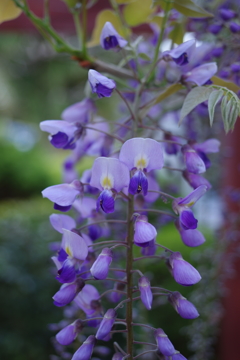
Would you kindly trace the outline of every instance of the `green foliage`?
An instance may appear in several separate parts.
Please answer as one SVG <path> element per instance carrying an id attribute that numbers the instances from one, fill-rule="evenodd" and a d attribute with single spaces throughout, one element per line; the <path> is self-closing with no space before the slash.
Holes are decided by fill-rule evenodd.
<path id="1" fill-rule="evenodd" d="M 184 15 L 188 17 L 196 18 L 209 17 L 213 17 L 213 15 L 202 8 L 196 4 L 195 3 L 194 1 L 190 0 L 175 0 L 171 1 L 165 0 L 157 0 L 153 1 L 153 4 L 159 4 L 164 10 L 167 4 L 171 5 L 170 6 L 178 11 Z"/>
<path id="2" fill-rule="evenodd" d="M 154 12 L 154 8 L 152 8 L 152 0 L 143 0 L 145 1 L 139 0 L 137 0 L 125 6 L 123 12 L 124 18 L 128 25 L 133 27 L 141 24 L 144 23 L 148 22 L 148 17 Z"/>

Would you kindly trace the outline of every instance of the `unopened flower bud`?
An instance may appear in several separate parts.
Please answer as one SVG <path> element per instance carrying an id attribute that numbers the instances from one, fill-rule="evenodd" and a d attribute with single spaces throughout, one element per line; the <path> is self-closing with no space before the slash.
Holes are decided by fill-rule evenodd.
<path id="1" fill-rule="evenodd" d="M 171 359 L 174 360 L 188 360 L 181 354 L 179 353 L 181 352 L 176 351 L 176 353 L 172 355 Z"/>
<path id="2" fill-rule="evenodd" d="M 92 92 L 97 94 L 99 98 L 106 97 L 110 97 L 112 93 L 112 92 L 116 86 L 115 82 L 112 80 L 104 76 L 98 72 L 94 70 L 90 69 L 88 75 L 88 79 L 92 89 Z"/>
<path id="3" fill-rule="evenodd" d="M 194 305 L 185 298 L 178 292 L 177 291 L 172 293 L 168 295 L 168 301 L 171 303 L 174 308 L 182 318 L 189 319 L 193 319 L 198 317 L 200 315 Z"/>
<path id="4" fill-rule="evenodd" d="M 205 241 L 205 239 L 203 235 L 199 230 L 195 229 L 190 229 L 186 230 L 181 227 L 180 224 L 179 220 L 178 219 L 175 223 L 175 225 L 180 234 L 182 240 L 185 245 L 191 247 L 196 247 L 202 245 Z"/>
<path id="5" fill-rule="evenodd" d="M 134 236 L 134 243 L 139 246 L 143 246 L 143 244 L 147 244 L 145 245 L 148 246 L 148 243 L 154 239 L 157 235 L 157 233 L 156 229 L 152 224 L 148 223 L 146 216 L 142 215 L 137 217 L 134 228 L 135 231 Z"/>
<path id="6" fill-rule="evenodd" d="M 94 346 L 96 342 L 95 336 L 91 335 L 84 341 L 84 342 L 80 347 L 74 354 L 72 360 L 90 360 L 93 350 Z"/>
<path id="7" fill-rule="evenodd" d="M 118 34 L 118 33 L 110 22 L 106 22 L 104 26 L 103 27 L 100 37 L 100 43 L 103 49 L 107 50 L 111 49 L 122 48 L 127 45 L 127 41 Z"/>
<path id="8" fill-rule="evenodd" d="M 112 261 L 112 251 L 108 248 L 104 248 L 93 264 L 90 270 L 91 273 L 95 279 L 97 279 L 102 280 L 107 278 L 109 267 Z"/>
<path id="9" fill-rule="evenodd" d="M 125 357 L 124 356 L 122 353 L 118 352 L 113 355 L 112 360 L 121 360 Z"/>
<path id="10" fill-rule="evenodd" d="M 155 337 L 159 351 L 164 355 L 167 356 L 171 356 L 175 353 L 175 349 L 168 337 L 163 330 L 159 328 L 155 332 Z"/>
<path id="11" fill-rule="evenodd" d="M 75 322 L 62 329 L 56 336 L 56 340 L 62 345 L 68 345 L 72 343 L 75 339 L 80 331 L 82 330 L 83 326 L 80 320 L 76 320 Z"/>
<path id="12" fill-rule="evenodd" d="M 188 171 L 191 173 L 197 174 L 202 173 L 206 171 L 206 167 L 204 162 L 194 149 L 190 146 L 188 145 L 184 145 L 181 150 L 184 156 L 185 163 Z"/>
<path id="13" fill-rule="evenodd" d="M 169 259 L 169 264 L 171 268 L 172 274 L 176 282 L 184 286 L 188 286 L 193 285 L 200 281 L 201 277 L 198 271 L 190 264 L 184 260 L 179 252 L 176 252 L 172 253 Z"/>
<path id="14" fill-rule="evenodd" d="M 81 279 L 79 278 L 73 283 L 68 284 L 68 283 L 62 285 L 59 291 L 53 296 L 54 304 L 55 305 L 59 307 L 65 306 L 66 305 L 72 301 L 75 297 L 82 289 L 85 285 L 85 282 Z"/>
<path id="15" fill-rule="evenodd" d="M 140 292 L 140 296 L 143 303 L 145 307 L 149 310 L 150 310 L 152 305 L 153 297 L 151 289 L 151 285 L 150 282 L 147 277 L 143 276 L 139 279 L 138 284 Z"/>
<path id="16" fill-rule="evenodd" d="M 110 332 L 115 321 L 116 315 L 116 311 L 113 309 L 108 309 L 104 316 L 103 320 L 101 322 L 96 335 L 96 339 L 100 340 L 104 340 L 104 339 Z"/>

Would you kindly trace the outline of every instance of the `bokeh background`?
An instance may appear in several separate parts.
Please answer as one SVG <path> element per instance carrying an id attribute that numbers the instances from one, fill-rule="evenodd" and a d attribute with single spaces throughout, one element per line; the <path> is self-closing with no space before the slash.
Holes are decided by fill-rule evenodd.
<path id="1" fill-rule="evenodd" d="M 58 359 L 54 346 L 55 325 L 62 321 L 62 310 L 53 306 L 51 298 L 59 286 L 54 278 L 50 247 L 51 242 L 59 241 L 59 237 L 50 226 L 48 218 L 52 211 L 52 204 L 41 196 L 41 192 L 44 188 L 61 182 L 61 164 L 67 153 L 55 149 L 49 144 L 46 134 L 40 132 L 39 122 L 49 119 L 59 119 L 62 111 L 68 106 L 83 99 L 87 73 L 66 55 L 56 54 L 34 29 L 23 14 L 17 19 L 0 25 L 0 204 L 0 284 L 1 288 L 0 305 L 0 359 L 5 360 L 33 360 Z M 177 290 L 195 303 L 201 315 L 199 319 L 193 321 L 181 319 L 169 305 L 165 305 L 163 299 L 156 303 L 152 312 L 144 312 L 141 316 L 154 326 L 158 327 L 164 325 L 164 330 L 178 349 L 188 357 L 198 360 L 238 360 L 240 355 L 235 352 L 235 357 L 227 358 L 228 350 L 220 346 L 225 334 L 238 323 L 239 313 L 229 299 L 235 296 L 233 302 L 237 303 L 239 282 L 237 275 L 239 230 L 239 178 L 240 162 L 238 157 L 239 125 L 234 133 L 227 136 L 217 132 L 223 143 L 221 155 L 213 160 L 213 167 L 209 175 L 215 185 L 215 189 L 206 204 L 202 203 L 198 210 L 199 216 L 207 210 L 213 226 L 206 225 L 201 228 L 208 241 L 199 249 L 190 249 L 183 245 L 174 227 L 168 224 L 163 225 L 159 235 L 162 244 L 182 253 L 183 257 L 197 267 L 204 279 L 194 288 L 182 288 L 174 283 L 164 265 L 159 264 L 143 269 L 152 274 L 153 281 L 161 283 L 163 287 Z M 67 7 L 61 0 L 51 0 L 50 5 L 54 28 L 63 32 L 74 44 L 76 40 L 71 15 L 66 15 Z M 103 8 L 108 5 L 108 1 L 101 0 L 91 9 L 88 24 L 89 31 L 93 28 L 96 14 Z M 104 99 L 99 109 L 100 114 L 109 119 L 114 115 L 114 106 L 106 108 Z M 29 1 L 38 16 L 42 11 L 42 1 Z M 89 166 L 90 158 L 78 166 L 80 173 Z M 229 206 L 221 206 L 225 200 Z M 226 313 L 230 307 L 233 313 Z"/>

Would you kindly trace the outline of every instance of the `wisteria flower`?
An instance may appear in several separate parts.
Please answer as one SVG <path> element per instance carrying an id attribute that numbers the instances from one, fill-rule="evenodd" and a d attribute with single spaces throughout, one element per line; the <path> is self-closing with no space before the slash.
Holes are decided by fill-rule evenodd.
<path id="1" fill-rule="evenodd" d="M 69 149 L 74 149 L 76 145 L 75 142 L 75 136 L 78 130 L 78 128 L 74 123 L 70 123 L 66 121 L 60 120 L 47 120 L 40 123 L 40 128 L 41 130 L 49 133 L 50 134 L 49 139 L 52 145 L 56 148 L 61 148 L 66 150 Z"/>
<path id="2" fill-rule="evenodd" d="M 184 145 L 181 150 L 183 154 L 185 163 L 187 168 L 188 172 L 196 174 L 198 174 L 202 173 L 206 171 L 206 167 L 204 162 L 195 149 L 193 149 L 193 147 L 189 145 Z"/>
<path id="3" fill-rule="evenodd" d="M 116 86 L 115 82 L 112 80 L 103 75 L 96 71 L 91 69 L 88 74 L 88 79 L 91 86 L 92 92 L 97 94 L 99 98 L 106 97 L 110 97 L 112 93 Z"/>
<path id="4" fill-rule="evenodd" d="M 191 173 L 185 170 L 184 172 L 183 170 L 183 176 L 185 180 L 186 180 L 193 189 L 195 189 L 202 185 L 205 185 L 207 188 L 207 190 L 211 189 L 212 186 L 209 181 L 205 178 L 197 174 Z"/>
<path id="5" fill-rule="evenodd" d="M 148 186 L 148 181 L 146 175 L 146 173 L 156 169 L 161 169 L 164 165 L 162 145 L 156 141 L 152 139 L 148 138 L 134 138 L 126 141 L 123 145 L 120 151 L 119 158 L 122 162 L 126 164 L 129 170 L 132 171 L 133 175 L 131 178 L 128 190 L 130 194 L 135 194 L 142 193 L 145 195 L 147 194 Z"/>
<path id="6" fill-rule="evenodd" d="M 199 230 L 195 229 L 188 229 L 186 230 L 181 227 L 179 220 L 178 219 L 175 223 L 175 225 L 180 234 L 182 240 L 185 245 L 191 247 L 196 247 L 201 245 L 206 241 L 204 236 L 203 235 Z"/>
<path id="7" fill-rule="evenodd" d="M 212 77 L 212 76 L 216 74 L 217 70 L 218 70 L 217 65 L 215 62 L 211 62 L 213 63 L 208 63 L 200 65 L 194 68 L 190 71 L 183 75 L 182 78 L 184 82 L 191 82 L 199 86 L 201 86 L 207 83 Z"/>
<path id="8" fill-rule="evenodd" d="M 92 285 L 88 284 L 86 284 L 80 293 L 76 296 L 74 300 L 77 305 L 84 311 L 87 316 L 92 316 L 96 311 L 95 307 L 93 305 L 92 307 L 92 302 L 98 300 L 100 297 L 98 290 Z"/>
<path id="9" fill-rule="evenodd" d="M 209 159 L 206 155 L 208 153 L 215 153 L 219 152 L 220 142 L 219 140 L 215 139 L 209 139 L 201 143 L 196 143 L 192 145 L 192 147 L 197 153 L 200 156 L 204 163 L 207 170 L 211 165 L 211 163 Z"/>
<path id="10" fill-rule="evenodd" d="M 146 216 L 142 215 L 138 216 L 135 222 L 134 229 L 134 243 L 139 246 L 144 246 L 142 247 L 149 246 L 150 241 L 154 240 L 157 235 L 157 233 L 156 229 L 153 225 L 149 223 Z"/>
<path id="11" fill-rule="evenodd" d="M 201 280 L 201 277 L 199 273 L 191 264 L 184 260 L 179 252 L 173 252 L 170 257 L 168 264 L 170 265 L 170 269 L 174 278 L 176 282 L 184 286 L 190 286 L 195 284 Z"/>
<path id="12" fill-rule="evenodd" d="M 96 111 L 96 107 L 93 100 L 89 98 L 87 98 L 79 102 L 74 104 L 68 107 L 62 112 L 61 116 L 63 120 L 68 122 L 71 123 L 76 123 L 85 124 L 89 122 L 93 115 Z"/>
<path id="13" fill-rule="evenodd" d="M 114 212 L 114 192 L 120 192 L 124 187 L 128 186 L 130 178 L 128 168 L 124 163 L 117 159 L 112 158 L 98 157 L 94 162 L 92 169 L 92 174 L 90 182 L 90 185 L 97 188 L 102 191 L 97 201 L 97 208 L 99 211 L 100 207 L 105 213 L 110 213 Z"/>
<path id="14" fill-rule="evenodd" d="M 100 43 L 103 49 L 107 50 L 112 49 L 122 48 L 126 46 L 127 45 L 127 41 L 123 38 L 120 36 L 111 23 L 112 22 L 106 22 L 104 26 L 103 27 L 100 37 Z"/>
<path id="15" fill-rule="evenodd" d="M 81 321 L 82 320 L 76 320 L 76 321 L 64 328 L 56 335 L 56 340 L 62 345 L 66 345 L 64 346 L 71 344 L 76 338 L 78 334 L 82 329 L 83 327 Z"/>
<path id="16" fill-rule="evenodd" d="M 96 341 L 95 336 L 91 335 L 83 342 L 83 343 L 80 347 L 74 354 L 72 358 L 72 360 L 88 360 L 91 358 L 94 346 L 95 346 Z"/>
<path id="17" fill-rule="evenodd" d="M 79 278 L 73 283 L 67 283 L 63 284 L 58 292 L 53 296 L 54 304 L 56 306 L 61 307 L 66 305 L 72 301 L 76 296 L 83 288 L 85 286 L 85 282 L 81 279 Z"/>
<path id="18" fill-rule="evenodd" d="M 200 315 L 199 314 L 195 306 L 180 294 L 180 293 L 176 291 L 169 294 L 168 299 L 168 301 L 172 304 L 174 308 L 182 318 L 189 319 L 193 319 L 198 317 Z"/>
<path id="19" fill-rule="evenodd" d="M 108 309 L 104 316 L 103 320 L 101 321 L 100 325 L 96 334 L 96 339 L 100 340 L 104 340 L 105 338 L 110 332 L 115 321 L 117 315 L 115 310 L 113 309 Z"/>
<path id="20" fill-rule="evenodd" d="M 71 230 L 75 228 L 76 228 L 76 221 L 71 217 L 67 215 L 57 214 L 53 214 L 49 216 L 50 222 L 53 228 L 60 233 L 63 233 L 63 229 Z"/>
<path id="21" fill-rule="evenodd" d="M 164 61 L 168 61 L 172 60 L 178 65 L 184 65 L 188 63 L 188 52 L 193 50 L 195 46 L 195 39 L 191 39 L 191 40 L 185 42 L 181 44 L 172 50 L 164 51 L 161 56 Z"/>

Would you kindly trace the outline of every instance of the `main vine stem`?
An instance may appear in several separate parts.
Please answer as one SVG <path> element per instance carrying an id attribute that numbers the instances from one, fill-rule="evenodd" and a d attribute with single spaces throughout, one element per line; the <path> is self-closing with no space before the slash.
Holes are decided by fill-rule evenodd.
<path id="1" fill-rule="evenodd" d="M 128 246 L 127 251 L 127 264 L 126 268 L 127 280 L 127 297 L 129 300 L 126 305 L 127 307 L 126 311 L 127 331 L 128 329 L 127 338 L 127 354 L 129 355 L 128 360 L 133 360 L 133 337 L 132 314 L 132 306 L 133 292 L 132 294 L 133 282 L 132 278 L 133 276 L 132 272 L 133 260 L 133 246 L 134 226 L 132 217 L 134 210 L 134 199 L 133 195 L 129 195 L 128 209 L 127 228 L 127 242 Z"/>

